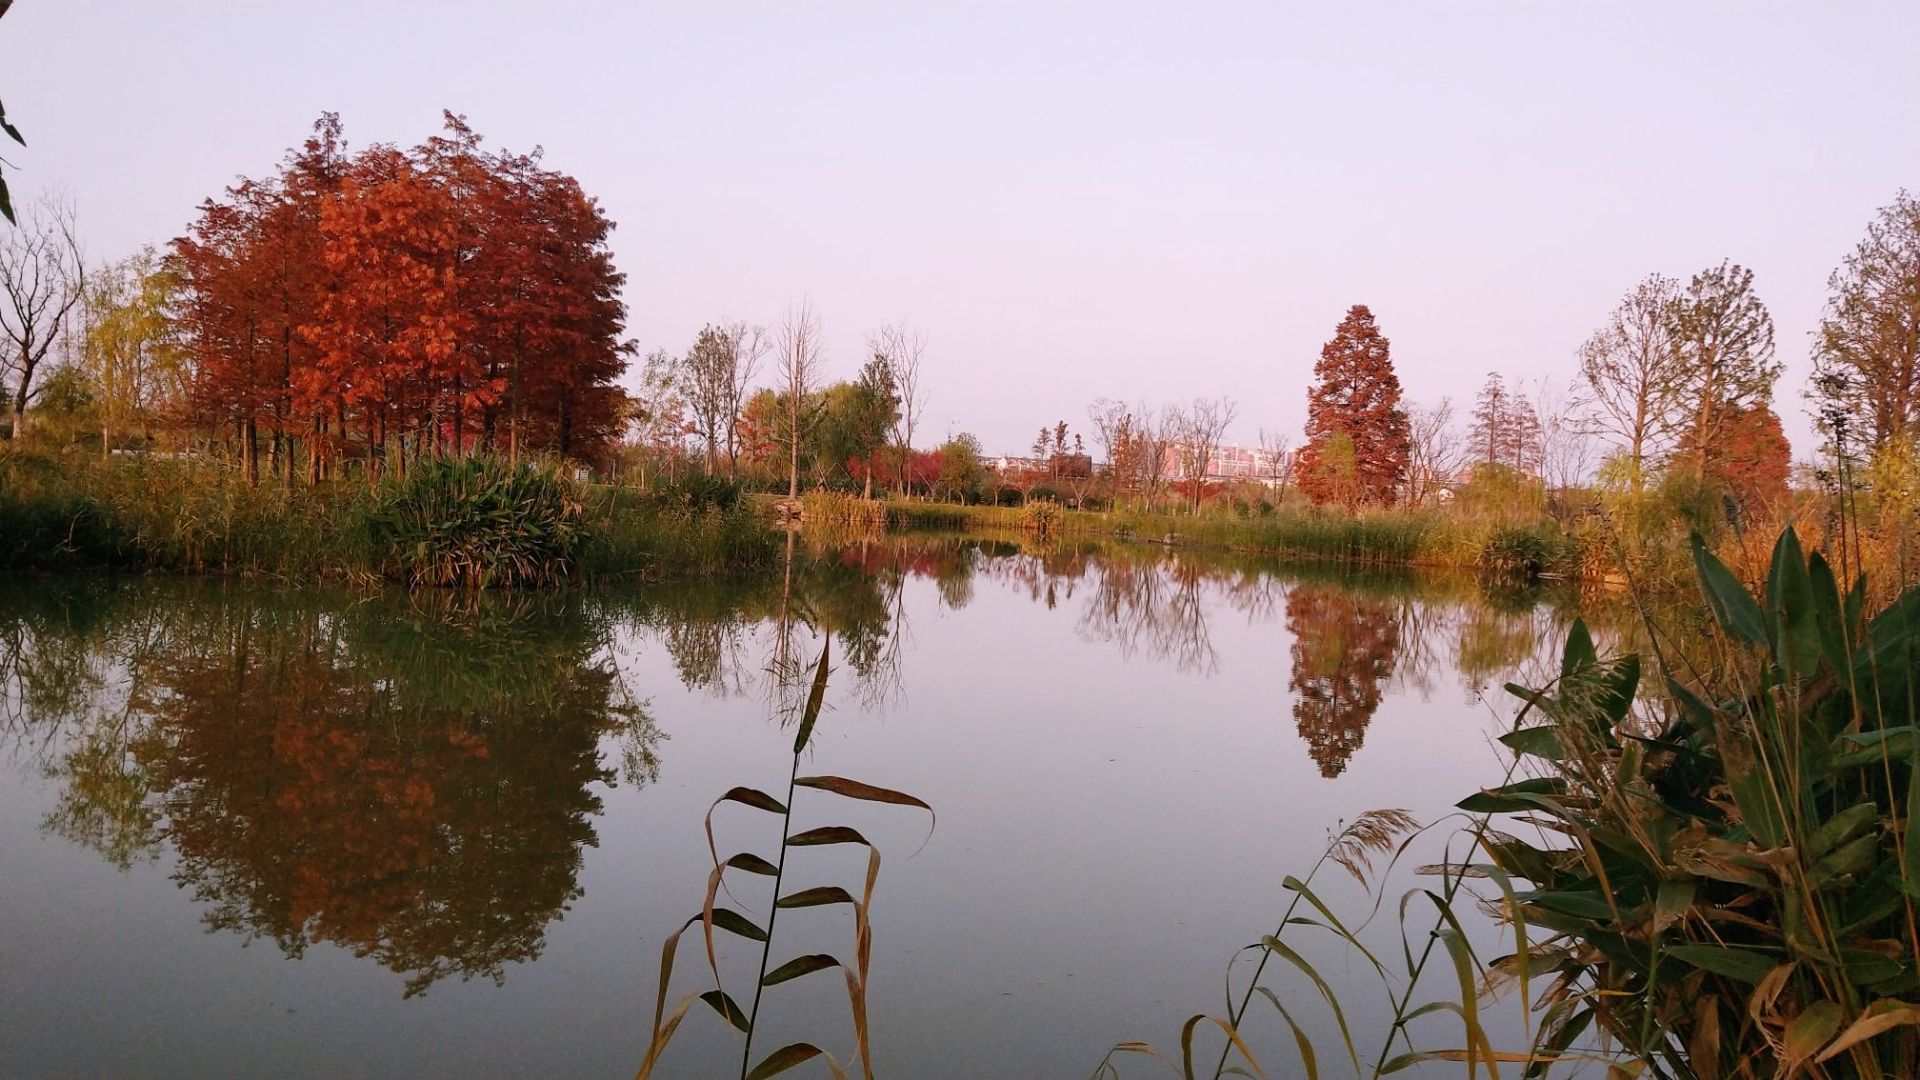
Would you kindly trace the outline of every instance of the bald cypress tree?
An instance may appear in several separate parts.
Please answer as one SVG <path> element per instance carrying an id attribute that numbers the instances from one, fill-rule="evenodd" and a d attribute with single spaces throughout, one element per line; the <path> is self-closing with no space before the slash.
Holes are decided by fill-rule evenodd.
<path id="1" fill-rule="evenodd" d="M 1410 422 L 1401 402 L 1402 391 L 1391 361 L 1388 339 L 1381 334 L 1368 307 L 1354 305 L 1324 347 L 1315 369 L 1316 383 L 1310 390 L 1305 444 L 1300 455 L 1300 486 L 1316 504 L 1338 503 L 1352 509 L 1362 504 L 1392 504 L 1406 482 L 1411 451 Z"/>

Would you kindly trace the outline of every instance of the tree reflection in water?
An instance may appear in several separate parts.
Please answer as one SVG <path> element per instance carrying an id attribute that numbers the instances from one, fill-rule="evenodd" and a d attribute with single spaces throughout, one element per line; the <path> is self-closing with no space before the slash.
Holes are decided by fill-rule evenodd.
<path id="1" fill-rule="evenodd" d="M 616 735 L 625 779 L 642 784 L 657 775 L 656 728 L 606 659 L 603 631 L 578 602 L 504 603 L 489 598 L 470 610 L 346 602 L 340 597 L 167 589 L 104 634 L 37 634 L 30 655 L 59 660 L 65 653 L 41 642 L 90 640 L 95 656 L 127 656 L 117 680 L 125 696 L 66 703 L 65 749 L 45 762 L 64 789 L 45 826 L 123 866 L 172 846 L 175 880 L 205 904 L 208 927 L 275 941 L 291 957 L 320 941 L 338 944 L 404 975 L 409 997 L 447 976 L 502 978 L 507 965 L 538 957 L 547 925 L 577 899 L 581 849 L 596 842 L 590 819 L 602 806 L 592 785 L 617 780 L 601 757 L 602 738 Z M 146 647 L 121 654 L 130 638 Z"/>
<path id="2" fill-rule="evenodd" d="M 1300 733 L 1323 778 L 1339 777 L 1362 742 L 1368 725 L 1381 703 L 1385 684 L 1393 676 L 1400 645 L 1400 611 L 1395 603 L 1365 597 L 1353 590 L 1321 585 L 1298 585 L 1286 596 L 1286 623 L 1293 640 L 1290 650 L 1292 669 L 1289 687 L 1297 696 L 1292 710 Z"/>
<path id="3" fill-rule="evenodd" d="M 409 995 L 449 976 L 501 979 L 508 966 L 540 954 L 546 926 L 578 898 L 582 848 L 594 843 L 599 783 L 645 783 L 658 774 L 657 726 L 620 677 L 616 657 L 649 641 L 665 651 L 686 688 L 726 698 L 765 690 L 778 704 L 791 696 L 792 674 L 828 634 L 858 706 L 876 710 L 903 701 L 907 685 L 909 586 L 922 581 L 932 603 L 964 609 L 987 582 L 1043 606 L 1072 608 L 1078 637 L 1203 677 L 1224 665 L 1211 621 L 1224 617 L 1291 633 L 1290 712 L 1322 776 L 1341 776 L 1391 687 L 1429 694 L 1434 671 L 1455 673 L 1468 695 L 1561 636 L 1567 615 L 1530 594 L 1490 597 L 1471 581 L 1365 577 L 1178 549 L 911 535 L 832 540 L 791 536 L 792 564 L 763 580 L 692 583 L 513 601 L 492 597 L 473 607 L 315 591 L 290 593 L 165 582 L 116 586 L 89 579 L 0 594 L 0 751 L 49 774 L 61 793 L 44 826 L 124 868 L 172 849 L 175 878 L 203 903 L 209 926 L 274 941 L 293 956 L 317 941 L 339 944 L 405 975 Z"/>

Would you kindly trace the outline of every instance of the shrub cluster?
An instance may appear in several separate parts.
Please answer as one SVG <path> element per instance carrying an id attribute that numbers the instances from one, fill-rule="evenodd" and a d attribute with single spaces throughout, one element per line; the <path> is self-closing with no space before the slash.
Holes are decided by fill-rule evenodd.
<path id="1" fill-rule="evenodd" d="M 552 463 L 528 461 L 513 465 L 495 456 L 429 458 L 416 461 L 403 478 L 383 491 L 366 516 L 378 572 L 413 585 L 483 588 L 490 586 L 550 586 L 564 583 L 573 573 L 582 536 L 583 503 L 578 485 Z"/>

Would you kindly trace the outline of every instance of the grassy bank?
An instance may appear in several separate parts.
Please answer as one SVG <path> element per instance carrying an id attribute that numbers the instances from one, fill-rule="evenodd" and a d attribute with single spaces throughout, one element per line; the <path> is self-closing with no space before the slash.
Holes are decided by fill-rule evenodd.
<path id="1" fill-rule="evenodd" d="M 768 525 L 735 499 L 674 489 L 650 494 L 574 482 L 549 465 L 525 464 L 516 469 L 481 459 L 421 463 L 406 480 L 328 483 L 315 486 L 247 485 L 233 470 L 207 462 L 142 458 L 103 461 L 89 454 L 49 455 L 0 449 L 0 567 L 17 570 L 96 568 L 272 577 L 285 580 L 386 579 L 433 585 L 546 584 L 613 576 L 680 577 L 745 572 L 773 565 L 780 550 Z"/>
<path id="2" fill-rule="evenodd" d="M 1292 508 L 1261 516 L 1185 515 L 1131 511 L 1094 512 L 1062 509 L 1050 517 L 1050 527 L 1067 536 L 1088 536 L 1215 548 L 1298 561 L 1319 561 L 1370 567 L 1437 567 L 1487 570 L 1532 575 L 1580 576 L 1595 538 L 1571 534 L 1548 516 L 1520 522 L 1434 510 L 1376 510 L 1354 515 Z M 893 527 L 983 530 L 1020 530 L 1031 524 L 1024 508 L 897 501 L 888 504 L 888 521 Z"/>

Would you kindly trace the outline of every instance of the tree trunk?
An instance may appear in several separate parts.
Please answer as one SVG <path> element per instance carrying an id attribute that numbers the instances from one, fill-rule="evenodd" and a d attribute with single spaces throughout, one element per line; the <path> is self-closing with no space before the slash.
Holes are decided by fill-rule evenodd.
<path id="1" fill-rule="evenodd" d="M 246 466 L 246 473 L 248 485 L 257 487 L 259 478 L 258 457 L 258 438 L 257 423 L 254 417 L 250 416 L 245 420 L 243 439 L 243 453 Z"/>

